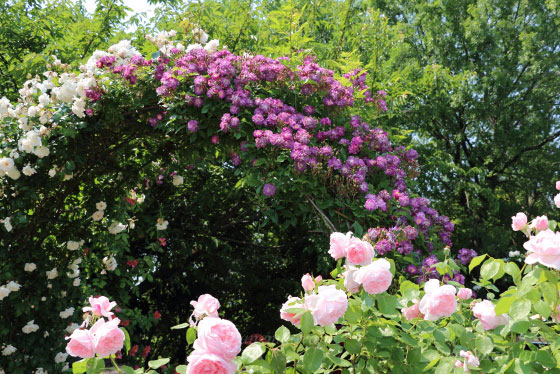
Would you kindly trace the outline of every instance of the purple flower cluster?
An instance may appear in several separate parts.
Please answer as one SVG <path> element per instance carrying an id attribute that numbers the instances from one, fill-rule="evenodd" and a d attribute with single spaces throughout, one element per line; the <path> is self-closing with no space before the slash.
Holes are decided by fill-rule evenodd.
<path id="1" fill-rule="evenodd" d="M 469 265 L 472 259 L 478 255 L 476 251 L 472 249 L 463 248 L 458 251 L 458 257 L 457 257 L 462 265 Z"/>

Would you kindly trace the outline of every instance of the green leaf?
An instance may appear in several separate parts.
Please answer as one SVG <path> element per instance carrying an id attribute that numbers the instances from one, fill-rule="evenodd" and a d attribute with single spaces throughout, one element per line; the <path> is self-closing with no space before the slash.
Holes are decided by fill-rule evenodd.
<path id="1" fill-rule="evenodd" d="M 520 270 L 517 264 L 513 262 L 507 262 L 504 268 L 505 272 L 515 278 L 516 277 L 520 274 Z"/>
<path id="2" fill-rule="evenodd" d="M 354 231 L 354 236 L 360 238 L 363 236 L 363 232 L 364 232 L 363 228 L 360 224 L 359 222 L 355 221 L 352 227 L 353 227 Z"/>
<path id="3" fill-rule="evenodd" d="M 197 332 L 196 328 L 193 327 L 189 327 L 186 333 L 186 338 L 189 345 L 192 345 L 196 339 L 197 337 Z"/>
<path id="4" fill-rule="evenodd" d="M 500 266 L 501 264 L 497 261 L 493 259 L 487 261 L 483 264 L 481 268 L 480 275 L 482 279 L 491 279 L 495 277 L 500 271 Z"/>
<path id="5" fill-rule="evenodd" d="M 264 354 L 266 350 L 264 345 L 263 344 L 259 342 L 255 342 L 250 345 L 243 350 L 242 355 L 242 359 L 245 364 L 250 364 L 257 360 Z"/>
<path id="6" fill-rule="evenodd" d="M 344 347 L 346 350 L 347 351 L 352 354 L 359 354 L 361 351 L 361 346 L 359 342 L 357 340 L 353 339 L 348 339 L 348 340 L 344 342 Z"/>
<path id="7" fill-rule="evenodd" d="M 286 356 L 281 352 L 277 350 L 272 350 L 271 355 L 270 365 L 273 370 L 275 374 L 281 374 L 285 373 L 286 365 Z"/>
<path id="8" fill-rule="evenodd" d="M 124 327 L 120 327 L 120 328 L 123 332 L 125 336 L 124 344 L 126 351 L 127 355 L 131 347 L 130 336 L 128 332 Z"/>
<path id="9" fill-rule="evenodd" d="M 302 316 L 300 322 L 301 330 L 304 334 L 308 334 L 313 329 L 314 325 L 314 321 L 312 316 L 310 312 L 306 311 Z"/>
<path id="10" fill-rule="evenodd" d="M 285 326 L 281 326 L 276 330 L 275 335 L 276 341 L 277 339 L 280 343 L 284 343 L 287 342 L 290 337 L 290 331 Z"/>
<path id="11" fill-rule="evenodd" d="M 549 352 L 541 349 L 541 350 L 537 351 L 536 354 L 536 361 L 543 366 L 548 368 L 552 368 L 556 366 L 557 362 L 553 355 Z"/>
<path id="12" fill-rule="evenodd" d="M 468 268 L 470 273 L 476 266 L 477 266 L 486 258 L 487 254 L 484 254 L 473 258 L 470 263 Z"/>
<path id="13" fill-rule="evenodd" d="M 157 369 L 162 366 L 166 364 L 170 361 L 170 358 L 162 358 L 164 359 L 153 360 L 148 362 L 148 366 L 153 369 Z"/>
<path id="14" fill-rule="evenodd" d="M 530 312 L 531 308 L 531 304 L 530 300 L 524 299 L 516 299 L 512 304 L 510 308 L 510 312 L 509 314 L 511 318 L 515 321 L 516 320 L 522 319 L 527 317 Z"/>
<path id="15" fill-rule="evenodd" d="M 496 315 L 500 315 L 506 313 L 508 313 L 510 309 L 512 304 L 516 299 L 515 297 L 511 296 L 502 296 L 498 301 L 495 306 L 495 311 Z"/>
<path id="16" fill-rule="evenodd" d="M 397 297 L 387 294 L 379 294 L 381 295 L 377 295 L 377 299 L 379 310 L 382 314 L 390 316 L 391 315 L 396 315 L 398 314 L 396 308 L 398 301 Z"/>
<path id="17" fill-rule="evenodd" d="M 121 366 L 120 369 L 126 374 L 135 374 L 135 370 L 132 368 L 128 366 Z M 181 374 L 185 374 L 187 373 L 183 373 Z"/>
<path id="18" fill-rule="evenodd" d="M 105 364 L 103 359 L 101 358 L 92 358 L 87 361 L 87 371 L 86 369 L 87 374 L 97 374 L 104 370 L 105 368 Z"/>
<path id="19" fill-rule="evenodd" d="M 186 374 L 187 366 L 185 365 L 180 365 L 175 368 L 175 371 L 180 374 Z"/>
<path id="20" fill-rule="evenodd" d="M 170 329 L 181 329 L 189 327 L 191 325 L 188 323 L 181 323 L 183 324 L 176 325 L 171 327 Z"/>
<path id="21" fill-rule="evenodd" d="M 323 360 L 323 352 L 319 348 L 313 347 L 309 347 L 306 351 L 303 358 L 304 369 L 308 372 L 312 373 L 320 367 Z"/>
<path id="22" fill-rule="evenodd" d="M 492 339 L 486 336 L 480 336 L 476 339 L 475 344 L 475 346 L 478 352 L 482 354 L 487 355 L 493 350 L 493 343 Z"/>
<path id="23" fill-rule="evenodd" d="M 538 300 L 533 306 L 536 312 L 542 317 L 547 319 L 552 313 L 552 308 L 546 302 L 542 300 Z"/>
<path id="24" fill-rule="evenodd" d="M 87 361 L 90 359 L 82 359 L 82 360 L 74 362 L 72 365 L 72 370 L 73 374 L 81 374 L 85 372 L 86 372 L 87 366 Z"/>
<path id="25" fill-rule="evenodd" d="M 424 372 L 430 370 L 432 368 L 439 362 L 440 358 L 439 356 L 430 361 L 427 366 L 423 369 Z"/>

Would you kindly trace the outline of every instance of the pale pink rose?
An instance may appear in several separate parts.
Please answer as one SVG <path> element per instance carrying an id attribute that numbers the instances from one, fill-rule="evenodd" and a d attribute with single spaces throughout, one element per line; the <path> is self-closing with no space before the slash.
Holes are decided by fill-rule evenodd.
<path id="1" fill-rule="evenodd" d="M 70 339 L 66 347 L 66 352 L 70 355 L 74 357 L 87 358 L 91 358 L 95 356 L 95 345 L 94 338 L 90 331 L 85 329 L 81 329 L 77 328 L 67 339 Z"/>
<path id="2" fill-rule="evenodd" d="M 205 316 L 214 317 L 218 317 L 218 309 L 220 308 L 220 304 L 218 300 L 212 296 L 208 294 L 204 294 L 198 297 L 198 301 L 191 301 L 190 303 L 194 308 L 193 316 L 198 319 L 202 318 Z"/>
<path id="3" fill-rule="evenodd" d="M 465 359 L 468 366 L 474 367 L 478 367 L 480 364 L 479 360 L 471 351 L 467 351 L 461 350 L 459 355 Z"/>
<path id="4" fill-rule="evenodd" d="M 343 316 L 347 309 L 348 305 L 348 300 L 345 292 L 337 289 L 335 285 L 328 286 L 318 286 L 318 294 L 309 295 L 305 297 L 305 307 L 312 313 L 315 325 L 326 326 L 335 323 Z"/>
<path id="5" fill-rule="evenodd" d="M 555 186 L 557 190 L 560 190 L 560 181 L 556 181 L 556 185 Z"/>
<path id="6" fill-rule="evenodd" d="M 419 308 L 419 304 L 417 300 L 415 300 L 415 303 L 411 306 L 403 309 L 402 312 L 403 316 L 409 321 L 416 318 L 420 317 L 421 315 Z"/>
<path id="7" fill-rule="evenodd" d="M 529 264 L 539 263 L 545 266 L 558 270 L 560 270 L 560 233 L 556 231 L 556 233 L 551 230 L 540 231 L 537 235 L 531 237 L 523 246 L 529 252 L 524 261 Z"/>
<path id="8" fill-rule="evenodd" d="M 472 290 L 468 288 L 461 288 L 458 290 L 457 297 L 462 300 L 467 300 L 471 298 L 472 296 Z"/>
<path id="9" fill-rule="evenodd" d="M 281 319 L 289 322 L 295 325 L 295 326 L 299 326 L 300 323 L 301 315 L 298 316 L 298 313 L 291 313 L 287 312 L 288 309 L 299 308 L 304 309 L 304 304 L 300 303 L 301 299 L 297 297 L 290 296 L 288 300 L 283 304 L 280 311 L 280 315 Z"/>
<path id="10" fill-rule="evenodd" d="M 115 318 L 107 322 L 102 318 L 101 318 L 91 327 L 90 332 L 93 336 L 95 344 L 95 351 L 99 357 L 106 357 L 121 350 L 124 344 L 125 336 L 122 330 L 119 329 L 120 319 Z"/>
<path id="11" fill-rule="evenodd" d="M 351 233 L 344 234 L 339 232 L 335 232 L 330 235 L 330 248 L 328 252 L 335 260 L 346 257 L 346 248 L 348 245 L 351 235 Z"/>
<path id="12" fill-rule="evenodd" d="M 456 360 L 454 364 L 454 367 L 460 368 L 464 368 L 464 365 L 462 361 L 460 360 Z"/>
<path id="13" fill-rule="evenodd" d="M 96 297 L 90 297 L 89 300 L 91 307 L 84 307 L 83 310 L 84 312 L 91 311 L 93 315 L 98 316 L 103 316 L 109 318 L 114 315 L 110 310 L 118 304 L 115 302 L 110 302 L 108 298 L 104 296 Z"/>
<path id="14" fill-rule="evenodd" d="M 509 320 L 509 316 L 504 314 L 497 316 L 495 312 L 495 307 L 493 303 L 489 300 L 485 300 L 475 304 L 472 310 L 473 311 L 473 315 L 479 319 L 482 325 L 485 330 L 492 330 L 498 326 L 507 324 Z"/>
<path id="15" fill-rule="evenodd" d="M 322 281 L 322 277 L 323 276 L 319 275 L 315 277 L 315 282 L 318 283 Z"/>
<path id="16" fill-rule="evenodd" d="M 194 349 L 213 354 L 228 360 L 233 360 L 241 350 L 241 336 L 235 325 L 231 321 L 213 317 L 205 317 L 198 325 L 198 333 L 197 338 L 194 343 Z"/>
<path id="17" fill-rule="evenodd" d="M 543 231 L 548 229 L 549 227 L 548 219 L 547 216 L 538 216 L 533 220 L 533 224 L 534 228 L 536 228 L 537 231 Z"/>
<path id="18" fill-rule="evenodd" d="M 516 214 L 518 215 L 512 217 L 512 229 L 515 231 L 519 231 L 524 229 L 527 223 L 527 217 L 524 213 L 520 212 Z"/>
<path id="19" fill-rule="evenodd" d="M 424 314 L 424 319 L 434 321 L 442 317 L 447 317 L 452 315 L 456 311 L 457 303 L 455 295 L 456 293 L 456 288 L 451 285 L 440 285 L 439 280 L 435 279 L 430 279 L 424 286 L 426 293 L 421 300 L 419 305 L 419 309 L 422 314 Z"/>
<path id="20" fill-rule="evenodd" d="M 232 361 L 216 355 L 203 351 L 194 350 L 187 358 L 188 363 L 186 371 L 187 374 L 234 374 L 237 369 L 237 365 Z"/>
<path id="21" fill-rule="evenodd" d="M 344 285 L 348 292 L 352 293 L 356 293 L 359 292 L 361 284 L 355 281 L 355 276 L 357 272 L 358 269 L 354 267 L 350 266 L 348 266 L 348 270 L 343 273 L 344 281 Z"/>
<path id="22" fill-rule="evenodd" d="M 365 291 L 370 294 L 378 294 L 386 291 L 391 284 L 393 275 L 390 270 L 390 263 L 385 259 L 379 259 L 370 264 L 359 269 L 354 277 L 354 280 L 362 285 Z"/>
<path id="23" fill-rule="evenodd" d="M 304 290 L 306 291 L 310 291 L 314 289 L 315 285 L 313 279 L 309 273 L 306 274 L 301 277 L 301 283 Z"/>
<path id="24" fill-rule="evenodd" d="M 557 194 L 554 198 L 554 202 L 557 208 L 560 208 L 560 194 Z"/>
<path id="25" fill-rule="evenodd" d="M 348 262 L 352 265 L 367 265 L 371 263 L 374 256 L 375 252 L 371 244 L 367 242 L 363 241 L 358 238 L 351 238 L 346 249 L 346 255 Z"/>

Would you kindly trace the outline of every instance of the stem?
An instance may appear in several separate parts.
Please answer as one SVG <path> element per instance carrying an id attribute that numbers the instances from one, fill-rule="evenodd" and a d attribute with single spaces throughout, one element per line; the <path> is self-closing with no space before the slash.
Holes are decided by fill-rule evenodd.
<path id="1" fill-rule="evenodd" d="M 110 359 L 113 365 L 116 369 L 119 374 L 122 374 L 123 372 L 118 366 L 114 358 L 114 357 L 111 356 Z"/>
<path id="2" fill-rule="evenodd" d="M 294 351 L 297 353 L 297 350 L 302 343 L 304 338 L 304 336 L 303 331 L 301 337 L 301 338 L 299 342 L 296 346 Z M 297 366 L 298 360 L 295 360 L 294 363 L 294 373 L 297 373 Z"/>

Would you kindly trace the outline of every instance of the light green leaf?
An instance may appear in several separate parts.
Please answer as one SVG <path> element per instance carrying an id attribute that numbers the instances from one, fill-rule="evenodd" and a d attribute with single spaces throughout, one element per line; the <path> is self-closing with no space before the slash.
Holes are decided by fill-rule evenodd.
<path id="1" fill-rule="evenodd" d="M 470 263 L 468 269 L 469 267 L 469 272 L 470 272 L 477 266 L 486 258 L 487 254 L 484 254 L 473 258 Z"/>
<path id="2" fill-rule="evenodd" d="M 283 343 L 287 342 L 290 337 L 290 331 L 285 326 L 281 326 L 276 330 L 275 335 L 276 340 L 277 340 L 282 343 Z"/>
<path id="3" fill-rule="evenodd" d="M 510 308 L 510 312 L 509 314 L 511 318 L 515 321 L 516 320 L 522 319 L 527 317 L 530 312 L 531 308 L 531 303 L 529 300 L 525 299 L 516 299 L 512 304 Z"/>
<path id="4" fill-rule="evenodd" d="M 478 352 L 482 354 L 487 355 L 491 352 L 492 352 L 494 346 L 493 343 L 492 339 L 486 336 L 480 336 L 476 339 L 475 344 L 475 346 Z"/>
<path id="5" fill-rule="evenodd" d="M 148 366 L 153 369 L 157 369 L 162 366 L 166 364 L 170 361 L 170 358 L 162 358 L 164 359 L 153 360 L 148 362 Z"/>
<path id="6" fill-rule="evenodd" d="M 257 360 L 264 354 L 266 350 L 265 346 L 262 343 L 256 342 L 250 345 L 244 349 L 241 356 L 245 364 L 250 364 Z"/>
<path id="7" fill-rule="evenodd" d="M 304 368 L 307 372 L 311 373 L 320 368 L 323 359 L 323 352 L 319 348 L 313 347 L 309 347 L 306 351 L 303 358 Z"/>
<path id="8" fill-rule="evenodd" d="M 183 324 L 176 325 L 171 327 L 170 329 L 181 329 L 189 327 L 190 324 L 188 323 L 181 323 Z"/>
<path id="9" fill-rule="evenodd" d="M 185 365 L 180 365 L 175 368 L 175 371 L 180 374 L 186 374 L 187 366 Z"/>
<path id="10" fill-rule="evenodd" d="M 314 325 L 313 317 L 309 311 L 306 311 L 302 316 L 300 322 L 301 329 L 304 334 L 308 334 L 313 329 Z"/>
<path id="11" fill-rule="evenodd" d="M 197 337 L 197 332 L 196 328 L 192 327 L 189 327 L 187 330 L 186 335 L 187 343 L 190 345 L 192 345 L 196 339 Z"/>

